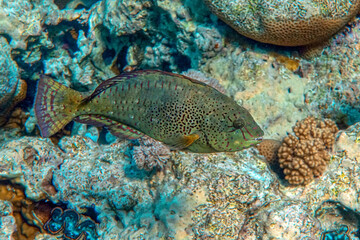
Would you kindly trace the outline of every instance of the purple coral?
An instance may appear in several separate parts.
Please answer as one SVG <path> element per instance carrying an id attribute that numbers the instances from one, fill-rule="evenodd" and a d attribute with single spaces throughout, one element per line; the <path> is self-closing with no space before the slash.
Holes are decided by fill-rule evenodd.
<path id="1" fill-rule="evenodd" d="M 162 168 L 166 164 L 170 157 L 170 149 L 162 143 L 155 140 L 149 137 L 143 137 L 138 140 L 140 145 L 134 147 L 132 156 L 136 163 L 139 169 L 144 169 L 148 171 L 152 170 L 154 168 Z"/>

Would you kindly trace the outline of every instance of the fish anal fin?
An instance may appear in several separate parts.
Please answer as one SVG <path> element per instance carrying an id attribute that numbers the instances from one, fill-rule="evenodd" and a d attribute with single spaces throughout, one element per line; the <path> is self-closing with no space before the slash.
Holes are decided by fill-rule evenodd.
<path id="1" fill-rule="evenodd" d="M 92 125 L 98 127 L 106 127 L 111 133 L 117 137 L 129 139 L 136 139 L 141 137 L 145 135 L 141 132 L 124 124 L 118 122 L 109 118 L 99 115 L 81 115 L 74 119 L 75 121 L 86 124 Z"/>
<path id="2" fill-rule="evenodd" d="M 169 139 L 168 143 L 166 144 L 168 145 L 173 149 L 184 149 L 188 147 L 196 141 L 200 136 L 197 134 L 189 134 L 191 135 L 177 136 L 172 139 Z"/>
<path id="3" fill-rule="evenodd" d="M 74 119 L 74 121 L 85 124 L 92 125 L 96 127 L 100 127 L 107 126 L 111 125 L 114 121 L 110 119 L 100 115 L 80 115 Z"/>
<path id="4" fill-rule="evenodd" d="M 107 127 L 109 129 L 110 133 L 116 136 L 121 138 L 132 139 L 136 139 L 141 137 L 145 134 L 135 129 L 123 124 L 116 122 L 113 124 L 112 125 Z"/>

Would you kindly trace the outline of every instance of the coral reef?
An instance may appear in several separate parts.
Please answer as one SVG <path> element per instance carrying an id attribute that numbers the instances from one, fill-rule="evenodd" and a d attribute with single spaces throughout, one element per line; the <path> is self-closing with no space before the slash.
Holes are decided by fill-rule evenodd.
<path id="1" fill-rule="evenodd" d="M 12 112 L 9 118 L 4 127 L 7 128 L 18 128 L 23 130 L 25 128 L 25 124 L 29 116 L 29 114 L 25 112 L 20 108 L 15 108 Z"/>
<path id="2" fill-rule="evenodd" d="M 290 134 L 289 136 L 285 137 L 281 146 L 278 151 L 280 167 L 284 169 L 285 178 L 291 185 L 305 185 L 311 182 L 313 179 L 322 175 L 326 168 L 327 163 L 330 161 L 330 155 L 328 151 L 331 150 L 335 141 L 335 134 L 338 130 L 336 124 L 332 121 L 328 119 L 321 121 L 317 120 L 313 117 L 307 117 L 307 118 L 297 123 L 293 129 L 295 136 Z"/>
<path id="3" fill-rule="evenodd" d="M 212 14 L 203 1 L 181 0 L 164 1 L 74 0 L 37 1 L 23 0 L 0 1 L 0 43 L 4 53 L 0 60 L 5 80 L 0 80 L 0 108 L 12 109 L 2 100 L 2 87 L 6 86 L 5 92 L 15 92 L 16 85 L 26 80 L 28 87 L 26 100 L 17 105 L 22 109 L 5 113 L 9 128 L 0 128 L 0 177 L 8 182 L 8 193 L 1 192 L 0 196 L 9 196 L 15 202 L 0 200 L 0 238 L 10 239 L 17 229 L 35 239 L 53 239 L 64 236 L 64 232 L 54 235 L 41 229 L 51 216 L 51 210 L 58 206 L 91 218 L 97 225 L 98 239 L 191 239 L 195 238 L 228 239 L 322 239 L 341 238 L 359 239 L 360 134 L 359 111 L 360 22 L 358 18 L 341 33 L 335 35 L 319 55 L 302 60 L 296 50 L 258 43 L 240 36 Z M 90 91 L 103 80 L 125 71 L 153 68 L 186 74 L 212 85 L 231 97 L 248 109 L 265 131 L 265 138 L 281 140 L 296 122 L 310 115 L 320 118 L 332 118 L 343 130 L 336 136 L 334 151 L 326 154 L 328 168 L 321 177 L 303 186 L 292 187 L 286 184 L 259 155 L 258 151 L 251 148 L 241 152 L 214 154 L 196 154 L 174 151 L 166 156 L 166 164 L 158 160 L 163 157 L 153 149 L 163 149 L 155 143 L 146 146 L 146 139 L 135 141 L 116 139 L 110 133 L 82 124 L 69 124 L 66 131 L 51 140 L 40 138 L 32 107 L 37 81 L 42 73 L 50 75 L 60 82 L 82 92 Z M 353 13 L 349 6 L 358 7 L 355 1 L 316 1 L 311 7 L 319 9 L 305 15 L 295 9 L 311 1 L 282 4 L 278 1 L 243 1 L 241 7 L 259 13 L 261 7 L 270 6 L 271 13 L 258 14 L 241 22 L 248 32 L 259 30 L 259 17 L 270 16 L 281 12 L 281 17 L 296 16 L 305 20 L 317 14 L 328 21 L 335 18 L 344 22 Z M 134 151 L 151 155 L 155 161 L 144 162 L 144 168 L 153 168 L 154 163 L 161 165 L 161 171 L 144 171 L 134 163 Z M 269 159 L 273 159 L 277 143 L 265 141 L 257 148 Z M 23 187 L 21 197 L 15 195 L 14 185 Z M 21 127 L 29 114 L 25 124 L 25 134 Z M 297 142 L 301 144 L 302 140 L 294 136 Z M 328 146 L 334 140 L 327 138 Z M 293 12 L 283 11 L 285 6 Z M 320 41 L 319 35 L 313 36 Z M 16 226 L 17 219 L 22 221 Z"/>
<path id="4" fill-rule="evenodd" d="M 63 137 L 58 144 L 62 150 L 54 148 L 50 141 L 41 141 L 49 150 L 53 151 L 61 165 L 53 169 L 51 184 L 56 191 L 48 196 L 55 203 L 68 202 L 68 207 L 75 210 L 81 215 L 92 209 L 97 213 L 96 219 L 99 223 L 97 229 L 98 239 L 149 238 L 171 237 L 176 239 L 206 236 L 212 238 L 233 239 L 238 236 L 249 239 L 261 236 L 268 238 L 277 238 L 290 239 L 311 237 L 318 240 L 323 232 L 337 229 L 339 225 L 332 225 L 323 202 L 333 199 L 355 212 L 360 209 L 357 199 L 358 170 L 357 163 L 359 158 L 352 155 L 346 156 L 343 150 L 349 149 L 356 140 L 360 128 L 355 126 L 340 133 L 337 144 L 339 152 L 330 163 L 329 170 L 324 173 L 320 181 L 303 188 L 289 188 L 281 184 L 277 177 L 257 155 L 256 151 L 251 149 L 236 153 L 203 155 L 183 152 L 174 152 L 162 171 L 155 171 L 150 174 L 145 174 L 129 164 L 129 159 L 133 143 L 127 141 L 117 142 L 110 145 L 99 145 L 88 138 L 79 136 Z M 22 140 L 18 145 L 9 140 L 6 145 L 7 153 L 11 149 L 24 152 L 21 161 L 32 163 L 44 153 L 36 146 L 41 142 L 36 138 L 25 138 L 23 141 L 34 143 L 33 147 L 36 151 L 30 148 L 21 150 Z M 29 180 L 20 182 L 24 185 L 27 194 L 32 195 L 33 184 L 42 169 L 33 167 L 33 174 L 23 164 L 25 170 L 16 178 Z M 355 232 L 356 224 L 349 224 L 345 218 L 338 217 L 336 222 L 347 225 L 351 231 Z M 38 219 L 46 220 L 48 210 L 39 212 L 32 207 L 29 212 L 37 213 Z M 348 211 L 339 210 L 338 216 Z M 38 234 L 39 239 L 48 235 Z M 289 229 L 284 232 L 279 229 Z"/>
<path id="5" fill-rule="evenodd" d="M 164 144 L 149 137 L 143 137 L 138 140 L 139 144 L 138 146 L 133 146 L 132 157 L 135 161 L 136 164 L 139 169 L 144 169 L 149 171 L 155 168 L 159 169 L 163 168 L 169 159 L 171 155 L 169 147 L 165 146 Z"/>
<path id="6" fill-rule="evenodd" d="M 61 152 L 58 151 L 57 147 L 53 145 L 49 139 L 33 139 L 29 137 L 25 137 L 14 140 L 6 141 L 0 145 L 0 177 L 11 180 L 12 182 L 24 185 L 29 186 L 26 190 L 27 197 L 33 200 L 39 200 L 56 194 L 56 190 L 52 184 L 53 171 L 62 163 Z"/>
<path id="7" fill-rule="evenodd" d="M 0 36 L 0 56 L 2 56 L 0 59 L 0 126 L 4 124 L 9 116 L 10 110 L 19 102 L 25 98 L 26 94 L 27 85 L 25 81 L 20 79 L 17 64 L 11 58 L 11 49 L 7 41 L 4 37 Z"/>
<path id="8" fill-rule="evenodd" d="M 19 185 L 13 185 L 6 181 L 0 181 L 0 202 L 2 202 L 5 209 L 1 210 L 6 212 L 6 205 L 11 206 L 11 211 L 12 212 L 8 212 L 9 217 L 10 215 L 9 213 L 13 216 L 14 220 L 13 224 L 16 225 L 16 230 L 12 234 L 14 238 L 19 239 L 34 239 L 37 234 L 39 233 L 40 229 L 32 224 L 33 223 L 24 217 L 24 212 L 28 211 L 30 207 L 28 206 L 32 204 L 31 200 L 27 199 L 22 187 Z"/>
<path id="9" fill-rule="evenodd" d="M 105 239 L 114 234 L 119 236 L 132 238 L 142 232 L 146 232 L 149 237 L 154 236 L 160 237 L 173 236 L 184 232 L 190 222 L 182 222 L 181 219 L 188 215 L 193 205 L 193 201 L 187 193 L 188 191 L 182 187 L 178 188 L 177 182 L 167 167 L 157 174 L 164 175 L 152 183 L 144 179 L 143 173 L 127 164 L 129 142 L 122 142 L 101 146 L 87 138 L 78 137 L 64 137 L 59 144 L 67 156 L 59 170 L 53 173 L 53 185 L 60 190 L 55 197 L 57 201 L 69 202 L 69 207 L 82 214 L 89 206 L 94 206 L 96 211 L 100 213 L 97 218 L 100 221 L 98 231 L 101 239 Z M 134 228 L 139 230 L 134 232 Z"/>
<path id="10" fill-rule="evenodd" d="M 307 78 L 311 80 L 313 86 L 305 91 L 305 98 L 308 103 L 308 107 L 311 112 L 320 112 L 321 116 L 333 119 L 339 127 L 344 128 L 354 124 L 360 120 L 359 107 L 359 103 L 357 97 L 357 93 L 359 86 L 359 73 L 358 69 L 360 65 L 360 60 L 356 56 L 360 48 L 360 22 L 358 18 L 355 18 L 351 25 L 346 28 L 343 32 L 338 34 L 331 40 L 329 45 L 323 49 L 321 55 L 306 61 L 310 71 L 307 71 Z"/>
<path id="11" fill-rule="evenodd" d="M 315 212 L 315 216 L 322 221 L 323 226 L 328 230 L 322 233 L 322 239 L 351 239 L 349 233 L 356 230 L 358 228 L 360 221 L 360 215 L 358 211 L 355 211 L 339 202 L 331 200 L 328 200 L 321 205 Z"/>
<path id="12" fill-rule="evenodd" d="M 342 0 L 330 3 L 329 1 L 320 1 L 308 0 L 299 2 L 287 1 L 285 2 L 276 0 L 268 1 L 230 0 L 204 0 L 214 13 L 241 34 L 258 41 L 268 43 L 285 46 L 296 46 L 310 44 L 320 42 L 329 38 L 349 22 L 360 10 L 360 2 L 356 0 L 350 1 Z"/>

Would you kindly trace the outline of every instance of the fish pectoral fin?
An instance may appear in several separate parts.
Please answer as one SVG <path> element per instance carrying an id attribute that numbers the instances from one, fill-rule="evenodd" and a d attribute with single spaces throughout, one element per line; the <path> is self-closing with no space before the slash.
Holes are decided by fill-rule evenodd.
<path id="1" fill-rule="evenodd" d="M 178 137 L 180 136 L 175 137 L 168 142 L 172 142 L 169 144 L 168 145 L 173 149 L 184 149 L 188 147 L 200 137 L 198 134 L 191 134 Z"/>

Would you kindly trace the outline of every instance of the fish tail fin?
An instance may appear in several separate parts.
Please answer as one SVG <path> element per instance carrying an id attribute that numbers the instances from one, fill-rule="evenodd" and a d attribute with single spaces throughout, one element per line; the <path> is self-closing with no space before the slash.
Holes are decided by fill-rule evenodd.
<path id="1" fill-rule="evenodd" d="M 37 91 L 34 108 L 35 108 L 35 114 L 40 130 L 42 137 L 48 137 L 54 134 L 60 130 L 69 123 L 72 119 L 78 115 L 78 107 L 82 99 L 84 98 L 82 94 L 59 83 L 55 81 L 51 78 L 46 76 L 42 76 L 38 82 Z"/>

